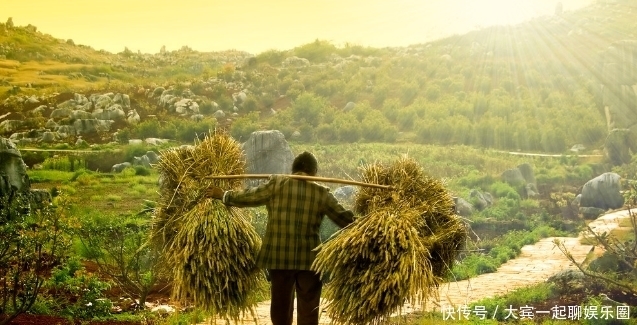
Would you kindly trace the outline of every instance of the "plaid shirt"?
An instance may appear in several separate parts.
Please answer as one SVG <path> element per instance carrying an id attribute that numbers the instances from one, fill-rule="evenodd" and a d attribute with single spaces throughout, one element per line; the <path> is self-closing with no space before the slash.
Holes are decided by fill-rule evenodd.
<path id="1" fill-rule="evenodd" d="M 240 207 L 252 207 L 266 205 L 268 213 L 268 220 L 266 230 L 261 249 L 257 257 L 257 266 L 268 269 L 310 270 L 317 253 L 314 249 L 320 244 L 319 230 L 322 220 L 325 215 L 334 221 L 339 227 L 344 227 L 353 222 L 353 212 L 344 209 L 330 192 L 328 188 L 309 181 L 292 179 L 282 175 L 271 175 L 268 182 L 259 186 L 239 191 L 228 191 L 224 193 L 223 202 L 228 205 Z"/>

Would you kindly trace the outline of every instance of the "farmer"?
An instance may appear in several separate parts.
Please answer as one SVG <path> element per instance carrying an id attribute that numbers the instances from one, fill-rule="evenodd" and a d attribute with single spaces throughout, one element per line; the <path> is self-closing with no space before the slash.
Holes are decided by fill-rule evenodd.
<path id="1" fill-rule="evenodd" d="M 292 179 L 283 175 L 272 175 L 267 182 L 259 186 L 239 191 L 227 191 L 214 187 L 207 190 L 208 197 L 219 199 L 226 205 L 240 207 L 252 207 L 266 205 L 268 216 L 266 232 L 261 249 L 257 257 L 257 266 L 269 272 L 271 284 L 271 305 L 270 312 L 273 325 L 291 325 L 293 321 L 294 297 L 295 291 L 297 300 L 297 324 L 302 325 L 317 325 L 319 318 L 319 308 L 322 285 L 320 276 L 310 269 L 317 252 L 313 251 L 320 243 L 319 230 L 323 217 L 327 216 L 339 226 L 344 227 L 353 222 L 353 212 L 343 208 L 327 188 L 305 180 Z M 291 172 L 295 175 L 315 176 L 318 169 L 316 157 L 308 152 L 303 152 L 294 159 Z"/>

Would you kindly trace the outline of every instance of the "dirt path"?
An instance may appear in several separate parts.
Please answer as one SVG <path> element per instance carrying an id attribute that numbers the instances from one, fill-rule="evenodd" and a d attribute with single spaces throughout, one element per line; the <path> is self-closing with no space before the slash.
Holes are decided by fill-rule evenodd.
<path id="1" fill-rule="evenodd" d="M 446 306 L 457 306 L 474 302 L 484 298 L 505 294 L 513 290 L 544 282 L 547 278 L 564 270 L 576 268 L 562 253 L 554 244 L 555 239 L 562 241 L 578 262 L 582 262 L 595 247 L 581 244 L 580 240 L 588 235 L 584 232 L 578 238 L 566 237 L 553 237 L 543 239 L 533 245 L 524 246 L 520 255 L 499 267 L 496 272 L 482 275 L 468 280 L 447 283 L 440 288 L 439 293 L 440 301 L 430 301 L 426 306 L 412 306 L 408 304 L 403 306 L 402 315 L 424 310 L 431 311 L 435 310 L 439 311 Z M 616 211 L 600 217 L 589 224 L 596 233 L 606 232 L 619 227 L 620 220 L 628 217 L 628 211 Z M 269 318 L 270 301 L 263 301 L 256 307 L 258 325 L 271 325 Z M 330 322 L 324 310 L 321 315 L 320 324 L 329 324 Z M 254 324 L 253 319 L 245 319 L 241 324 Z M 224 324 L 225 321 L 218 320 L 216 324 Z M 210 324 L 209 320 L 199 325 Z"/>

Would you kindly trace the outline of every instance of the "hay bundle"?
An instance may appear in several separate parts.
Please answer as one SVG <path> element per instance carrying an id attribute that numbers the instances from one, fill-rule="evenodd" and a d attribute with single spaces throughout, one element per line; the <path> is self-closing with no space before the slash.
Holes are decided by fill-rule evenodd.
<path id="1" fill-rule="evenodd" d="M 366 215 L 370 212 L 381 207 L 398 204 L 417 211 L 422 219 L 419 230 L 422 236 L 436 238 L 431 243 L 431 259 L 434 275 L 441 277 L 445 275 L 465 243 L 467 236 L 467 230 L 461 219 L 455 214 L 453 200 L 450 194 L 446 189 L 444 183 L 427 175 L 422 168 L 413 158 L 401 158 L 389 166 L 376 163 L 362 167 L 362 178 L 364 182 L 393 186 L 395 190 L 390 192 L 385 190 L 368 187 L 361 188 L 357 193 L 354 210 L 361 215 Z"/>
<path id="2" fill-rule="evenodd" d="M 191 300 L 197 306 L 224 318 L 237 320 L 245 313 L 252 310 L 256 303 L 255 294 L 265 279 L 254 262 L 261 245 L 261 240 L 246 216 L 237 208 L 227 207 L 219 201 L 204 197 L 206 189 L 212 185 L 227 189 L 241 188 L 240 180 L 208 180 L 204 176 L 215 175 L 240 174 L 246 169 L 239 144 L 225 133 L 215 132 L 191 147 L 184 146 L 163 151 L 157 166 L 160 172 L 160 198 L 151 239 L 162 251 L 173 280 L 173 297 L 182 301 Z"/>
<path id="3" fill-rule="evenodd" d="M 364 182 L 395 186 L 395 190 L 391 192 L 372 188 L 362 188 L 357 194 L 355 210 L 363 215 L 336 237 L 321 246 L 313 267 L 318 272 L 331 274 L 330 282 L 325 286 L 325 297 L 328 301 L 328 314 L 336 323 L 367 324 L 378 324 L 384 322 L 407 301 L 415 304 L 423 302 L 431 295 L 436 295 L 438 286 L 464 243 L 467 234 L 464 225 L 458 217 L 454 215 L 452 199 L 441 182 L 426 176 L 421 167 L 412 159 L 401 159 L 389 166 L 374 164 L 363 167 L 362 176 Z"/>

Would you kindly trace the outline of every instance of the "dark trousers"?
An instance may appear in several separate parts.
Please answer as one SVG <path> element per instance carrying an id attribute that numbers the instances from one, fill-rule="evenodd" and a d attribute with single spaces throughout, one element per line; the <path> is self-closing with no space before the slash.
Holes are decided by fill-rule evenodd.
<path id="1" fill-rule="evenodd" d="M 297 325 L 317 325 L 319 318 L 319 308 L 322 283 L 319 275 L 312 271 L 290 270 L 269 270 L 271 281 L 271 307 L 270 312 L 273 325 L 289 325 L 293 324 L 294 294 L 296 290 L 297 308 Z"/>

